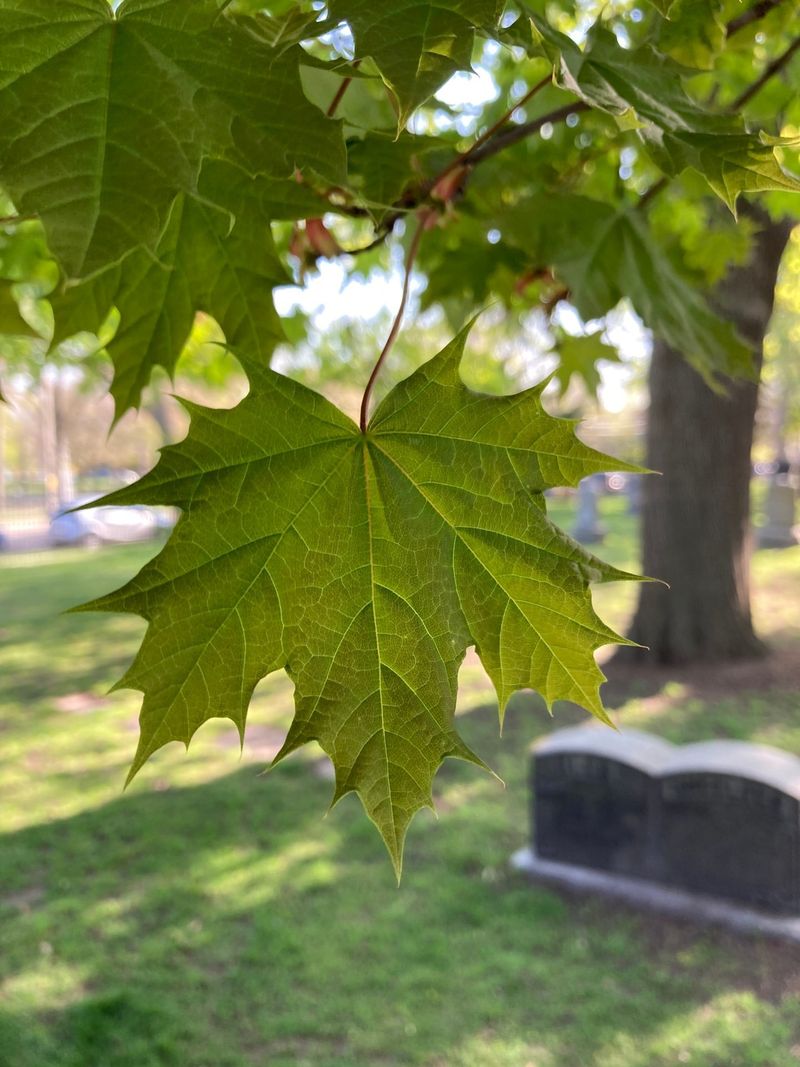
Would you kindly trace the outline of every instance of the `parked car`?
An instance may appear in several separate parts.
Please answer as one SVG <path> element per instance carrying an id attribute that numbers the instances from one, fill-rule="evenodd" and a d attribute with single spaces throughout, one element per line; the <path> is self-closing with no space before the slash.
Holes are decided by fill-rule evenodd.
<path id="1" fill-rule="evenodd" d="M 77 498 L 66 505 L 53 516 L 50 523 L 49 534 L 51 544 L 61 546 L 115 544 L 146 540 L 156 535 L 162 526 L 154 509 L 140 505 L 102 505 L 78 511 L 71 510 L 99 498 L 91 495 Z"/>

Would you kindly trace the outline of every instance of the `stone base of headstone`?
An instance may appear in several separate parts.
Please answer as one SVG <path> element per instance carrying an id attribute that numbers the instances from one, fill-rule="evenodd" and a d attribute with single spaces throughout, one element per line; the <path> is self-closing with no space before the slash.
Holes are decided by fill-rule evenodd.
<path id="1" fill-rule="evenodd" d="M 800 945 L 800 916 L 779 916 L 768 914 L 704 894 L 694 893 L 665 886 L 659 883 L 541 858 L 528 846 L 513 854 L 510 861 L 513 868 L 537 882 L 574 892 L 596 894 L 621 901 L 633 907 L 699 923 L 723 927 L 741 934 L 772 937 Z"/>
<path id="2" fill-rule="evenodd" d="M 795 546 L 798 542 L 794 529 L 796 492 L 792 484 L 778 484 L 774 483 L 769 486 L 766 507 L 766 524 L 757 530 L 757 543 L 760 548 L 783 548 Z"/>

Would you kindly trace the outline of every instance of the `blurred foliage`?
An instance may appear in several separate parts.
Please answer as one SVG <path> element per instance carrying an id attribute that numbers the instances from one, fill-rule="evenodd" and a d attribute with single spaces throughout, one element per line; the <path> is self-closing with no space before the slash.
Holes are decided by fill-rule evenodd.
<path id="1" fill-rule="evenodd" d="M 497 137 L 580 98 L 591 104 L 484 158 L 436 202 L 441 221 L 424 242 L 417 269 L 427 279 L 420 306 L 440 309 L 453 329 L 494 300 L 508 312 L 511 330 L 531 311 L 550 316 L 560 302 L 572 301 L 588 320 L 603 315 L 623 296 L 630 297 L 647 324 L 683 349 L 707 374 L 745 364 L 741 352 L 710 322 L 699 295 L 747 256 L 753 222 L 734 218 L 708 194 L 708 179 L 730 206 L 738 189 L 790 183 L 777 168 L 799 170 L 795 141 L 800 131 L 799 61 L 797 55 L 732 114 L 730 105 L 786 51 L 796 30 L 796 4 L 787 0 L 748 22 L 741 0 L 708 0 L 643 3 L 563 0 L 512 5 L 494 30 L 495 0 L 452 3 L 438 30 L 443 41 L 470 24 L 459 48 L 450 52 L 429 40 L 431 64 L 411 82 L 402 64 L 408 44 L 394 42 L 384 22 L 381 31 L 393 47 L 373 48 L 381 7 L 344 0 L 328 17 L 306 0 L 235 0 L 225 13 L 261 47 L 298 58 L 303 91 L 322 112 L 335 105 L 347 151 L 347 176 L 339 188 L 297 174 L 289 181 L 263 177 L 253 182 L 232 166 L 215 164 L 199 175 L 200 202 L 222 210 L 198 222 L 174 208 L 153 262 L 130 258 L 75 285 L 61 281 L 38 220 L 15 218 L 11 202 L 0 205 L 0 326 L 5 374 L 46 361 L 81 363 L 87 378 L 108 380 L 104 352 L 115 361 L 118 413 L 136 402 L 154 364 L 173 372 L 185 343 L 190 353 L 179 372 L 224 380 L 234 364 L 215 347 L 197 346 L 209 316 L 217 320 L 230 344 L 286 351 L 268 292 L 288 269 L 301 283 L 321 254 L 339 258 L 345 277 L 372 277 L 390 265 L 384 240 L 441 169 L 500 121 L 552 68 L 558 80 L 516 108 Z M 338 342 L 319 340 L 317 380 L 364 379 L 365 362 L 345 330 Z M 624 241 L 593 242 L 584 224 L 587 201 L 596 215 L 621 220 L 636 239 L 635 268 L 622 256 Z M 558 212 L 582 255 L 579 284 L 566 262 L 563 230 L 551 230 Z M 282 324 L 290 343 L 299 343 L 298 366 L 309 359 L 307 333 L 299 317 Z M 777 191 L 758 194 L 773 212 L 797 211 L 795 194 Z M 681 172 L 641 212 L 635 207 L 658 180 L 662 169 Z M 332 242 L 324 247 L 304 236 L 322 215 Z M 775 146 L 745 136 L 741 120 L 784 141 Z M 450 73 L 470 67 L 466 46 L 474 35 L 470 58 L 481 82 L 462 72 L 441 92 Z M 396 138 L 399 99 L 401 120 L 412 103 L 420 105 Z M 590 392 L 597 372 L 582 357 Z M 151 307 L 149 319 L 139 316 L 140 305 Z M 531 224 L 548 240 L 533 240 Z M 241 220 L 231 229 L 225 211 Z M 192 330 L 195 310 L 205 316 Z M 51 296 L 55 322 L 44 300 Z"/>
<path id="2" fill-rule="evenodd" d="M 778 411 L 777 417 L 784 435 L 800 431 L 800 226 L 794 230 L 782 263 L 775 296 L 775 308 L 768 336 L 765 340 L 765 357 L 764 380 L 766 389 Z"/>

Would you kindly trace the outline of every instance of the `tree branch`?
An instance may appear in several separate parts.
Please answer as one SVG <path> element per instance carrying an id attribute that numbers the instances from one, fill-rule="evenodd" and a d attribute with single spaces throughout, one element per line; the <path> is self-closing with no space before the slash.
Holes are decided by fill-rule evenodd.
<path id="1" fill-rule="evenodd" d="M 433 179 L 429 179 L 415 189 L 410 189 L 401 201 L 397 202 L 393 211 L 384 218 L 381 232 L 370 243 L 360 248 L 343 250 L 349 255 L 358 255 L 370 251 L 385 241 L 397 222 L 424 203 L 439 182 L 459 167 L 466 171 L 473 166 L 528 137 L 539 131 L 544 125 L 564 120 L 571 114 L 590 110 L 589 106 L 580 100 L 550 112 L 531 121 L 494 134 L 488 141 L 484 135 L 472 147 L 457 157 Z M 360 208 L 347 208 L 337 207 L 338 211 L 353 217 L 365 217 L 370 213 Z M 499 129 L 506 122 L 503 120 L 493 128 Z M 513 110 L 522 105 L 519 101 Z"/>
<path id="2" fill-rule="evenodd" d="M 800 48 L 800 37 L 797 37 L 788 47 L 785 51 L 768 65 L 757 80 L 734 100 L 728 110 L 736 112 L 748 103 L 772 77 L 785 67 Z"/>
<path id="3" fill-rule="evenodd" d="M 755 22 L 759 21 L 781 4 L 784 0 L 760 0 L 754 6 L 731 20 L 726 27 L 726 35 L 729 39 L 742 29 Z"/>
<path id="4" fill-rule="evenodd" d="M 411 276 L 418 252 L 423 234 L 429 222 L 430 216 L 429 212 L 421 212 L 418 218 L 417 226 L 407 253 L 405 264 L 405 271 L 402 294 L 400 304 L 386 342 L 368 380 L 362 400 L 360 412 L 360 428 L 362 433 L 366 433 L 371 395 L 376 379 L 398 336 L 409 297 Z"/>
<path id="5" fill-rule="evenodd" d="M 541 130 L 544 125 L 557 123 L 564 120 L 571 114 L 583 112 L 590 110 L 590 106 L 582 101 L 575 101 L 528 122 L 520 124 L 496 134 L 488 143 L 466 153 L 466 162 L 468 166 L 476 165 Z"/>
<path id="6" fill-rule="evenodd" d="M 477 151 L 500 131 L 510 119 L 514 112 L 531 100 L 535 95 L 549 84 L 552 84 L 552 71 L 539 82 L 534 85 L 521 99 L 516 102 L 488 129 L 476 139 L 469 149 L 454 158 L 430 183 L 431 187 L 435 187 L 441 180 L 457 169 L 471 164 Z"/>

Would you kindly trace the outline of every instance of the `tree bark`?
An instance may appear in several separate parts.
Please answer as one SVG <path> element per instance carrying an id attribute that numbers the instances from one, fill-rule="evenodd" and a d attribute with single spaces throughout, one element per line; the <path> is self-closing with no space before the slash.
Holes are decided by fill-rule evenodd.
<path id="1" fill-rule="evenodd" d="M 725 381 L 725 395 L 713 392 L 680 354 L 656 340 L 649 373 L 650 401 L 647 435 L 647 467 L 662 473 L 643 479 L 643 572 L 668 584 L 643 584 L 630 636 L 649 650 L 631 650 L 634 657 L 650 663 L 673 664 L 752 657 L 765 650 L 753 630 L 749 596 L 751 451 L 758 394 L 758 381 Z M 731 270 L 715 294 L 716 310 L 735 324 L 740 334 L 754 347 L 757 374 L 761 369 L 763 340 L 771 316 L 778 265 L 793 225 L 787 220 L 773 222 L 759 209 L 748 205 L 746 212 L 760 227 L 747 264 Z"/>

